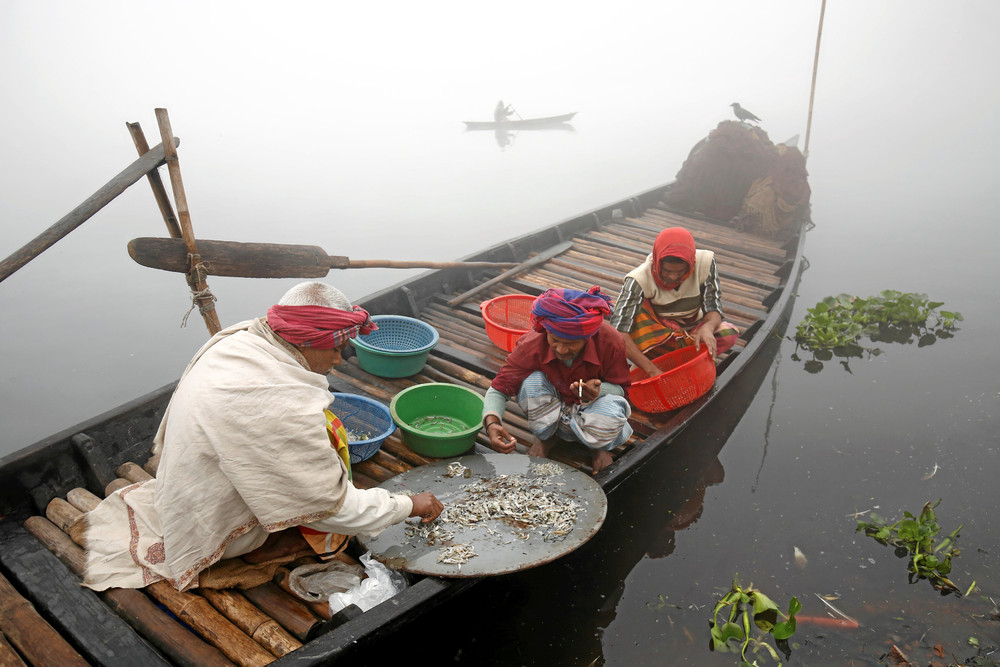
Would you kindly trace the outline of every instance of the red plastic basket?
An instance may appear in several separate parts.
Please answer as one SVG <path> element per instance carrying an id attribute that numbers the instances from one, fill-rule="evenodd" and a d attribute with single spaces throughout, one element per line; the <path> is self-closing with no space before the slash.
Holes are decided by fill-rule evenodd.
<path id="1" fill-rule="evenodd" d="M 636 368 L 631 371 L 631 386 L 629 392 L 630 399 L 635 406 L 644 411 L 654 413 L 676 409 L 692 402 L 709 391 L 715 382 L 716 374 L 715 364 L 706 346 L 701 346 L 700 352 L 692 345 L 668 353 L 653 360 L 654 364 L 664 372 L 650 379 L 642 369 Z"/>
<path id="2" fill-rule="evenodd" d="M 512 294 L 498 297 L 480 303 L 481 312 L 484 319 L 486 332 L 492 342 L 503 350 L 510 352 L 519 338 L 531 329 L 531 307 L 535 299 L 534 295 Z"/>

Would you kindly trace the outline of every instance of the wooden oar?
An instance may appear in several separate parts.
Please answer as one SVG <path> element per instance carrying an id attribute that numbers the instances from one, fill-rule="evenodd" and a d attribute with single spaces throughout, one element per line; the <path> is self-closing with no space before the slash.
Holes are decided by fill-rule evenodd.
<path id="1" fill-rule="evenodd" d="M 209 275 L 260 278 L 318 278 L 326 276 L 330 269 L 369 268 L 505 268 L 517 266 L 514 262 L 407 261 L 383 260 L 353 260 L 347 257 L 328 255 L 320 246 L 237 242 L 199 239 L 196 244 Z M 144 237 L 131 240 L 128 245 L 129 254 L 138 264 L 157 269 L 185 273 L 189 267 L 187 246 L 182 239 Z"/>
<path id="2" fill-rule="evenodd" d="M 485 289 L 522 271 L 542 263 L 556 256 L 572 247 L 573 241 L 566 241 L 555 246 L 523 262 L 493 278 L 449 300 L 448 304 L 453 307 L 458 305 Z"/>

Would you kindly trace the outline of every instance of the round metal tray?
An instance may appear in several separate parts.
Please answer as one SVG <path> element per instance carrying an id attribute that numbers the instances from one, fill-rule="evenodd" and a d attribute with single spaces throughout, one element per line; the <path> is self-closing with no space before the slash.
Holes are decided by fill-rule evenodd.
<path id="1" fill-rule="evenodd" d="M 520 476 L 541 483 L 542 490 L 567 494 L 580 506 L 571 532 L 557 539 L 547 539 L 536 531 L 527 531 L 499 520 L 485 522 L 496 534 L 491 533 L 482 527 L 460 529 L 451 523 L 444 526 L 457 531 L 451 542 L 431 544 L 418 536 L 407 537 L 407 527 L 419 524 L 417 517 L 392 526 L 375 538 L 359 538 L 360 543 L 370 550 L 375 558 L 389 567 L 420 574 L 444 577 L 474 577 L 510 573 L 544 564 L 573 551 L 593 537 L 603 523 L 607 512 L 607 500 L 602 488 L 594 479 L 570 466 L 546 459 L 516 454 L 478 454 L 438 462 L 409 470 L 382 483 L 380 487 L 394 493 L 409 491 L 414 493 L 431 492 L 447 506 L 468 496 L 463 487 L 472 483 L 502 475 Z M 460 564 L 437 562 L 442 549 L 453 543 L 469 544 L 477 555 Z M 547 478 L 536 474 L 535 469 L 539 464 L 554 464 L 562 469 L 562 474 Z M 448 465 L 456 460 L 469 469 L 468 476 L 447 477 Z M 530 535 L 526 540 L 519 537 L 526 532 Z"/>

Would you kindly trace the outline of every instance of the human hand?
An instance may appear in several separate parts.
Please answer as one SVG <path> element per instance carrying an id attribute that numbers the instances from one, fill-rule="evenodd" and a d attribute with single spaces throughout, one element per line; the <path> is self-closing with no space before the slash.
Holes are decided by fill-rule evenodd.
<path id="1" fill-rule="evenodd" d="M 589 403 L 595 400 L 600 396 L 601 380 L 596 378 L 586 381 L 581 381 L 575 382 L 570 385 L 570 390 L 574 393 L 578 394 L 582 403 Z"/>
<path id="2" fill-rule="evenodd" d="M 487 427 L 487 433 L 489 437 L 491 446 L 496 452 L 507 454 L 515 450 L 516 439 L 507 432 L 502 423 L 493 421 L 489 423 Z"/>
<path id="3" fill-rule="evenodd" d="M 646 374 L 648 379 L 661 374 L 663 371 L 656 366 L 652 361 L 645 357 L 638 365 Z"/>
<path id="4" fill-rule="evenodd" d="M 714 333 L 709 326 L 700 326 L 695 332 L 694 339 L 696 350 L 699 350 L 702 343 L 709 349 L 710 356 L 714 358 L 716 354 L 717 344 Z"/>
<path id="5" fill-rule="evenodd" d="M 422 523 L 427 523 L 437 518 L 443 510 L 443 505 L 431 492 L 425 492 L 411 496 L 413 508 L 408 517 L 413 517 L 420 516 Z"/>

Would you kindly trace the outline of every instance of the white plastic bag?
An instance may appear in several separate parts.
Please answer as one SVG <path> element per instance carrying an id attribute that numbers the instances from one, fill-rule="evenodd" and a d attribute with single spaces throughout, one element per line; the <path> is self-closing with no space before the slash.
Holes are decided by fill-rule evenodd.
<path id="1" fill-rule="evenodd" d="M 339 560 L 333 560 L 328 562 L 303 565 L 292 570 L 289 577 L 289 587 L 301 598 L 310 602 L 327 601 L 331 595 L 349 590 L 360 583 L 363 570 L 361 566 L 344 562 Z"/>
<path id="2" fill-rule="evenodd" d="M 378 604 L 389 599 L 408 586 L 405 577 L 399 572 L 391 571 L 384 565 L 371 557 L 369 552 L 360 557 L 360 561 L 364 567 L 368 578 L 362 580 L 359 584 L 344 592 L 334 594 L 330 596 L 330 612 L 335 614 L 348 605 L 355 604 L 363 611 L 367 611 Z"/>

